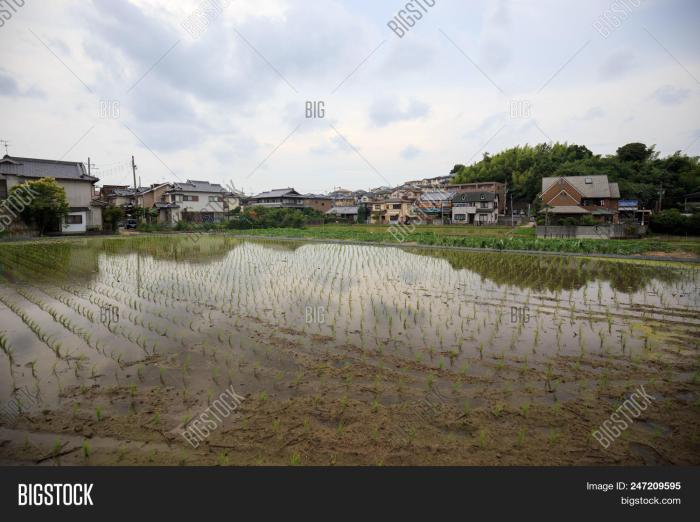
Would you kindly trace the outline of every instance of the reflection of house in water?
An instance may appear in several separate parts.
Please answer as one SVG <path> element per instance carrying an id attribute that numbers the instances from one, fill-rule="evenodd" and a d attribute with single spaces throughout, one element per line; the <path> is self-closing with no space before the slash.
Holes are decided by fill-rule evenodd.
<path id="1" fill-rule="evenodd" d="M 194 263 L 206 263 L 221 260 L 232 250 L 242 245 L 242 241 L 232 237 L 209 235 L 188 235 L 176 237 L 142 237 L 116 238 L 105 240 L 96 240 L 100 249 L 109 255 L 127 255 L 133 253 L 154 258 L 158 260 L 183 261 Z"/>
<path id="2" fill-rule="evenodd" d="M 31 277 L 33 282 L 49 282 L 61 283 L 67 280 L 72 280 L 87 283 L 96 277 L 99 272 L 99 258 L 100 250 L 93 247 L 99 240 L 81 240 L 68 243 L 60 242 L 54 242 L 34 248 L 40 248 L 41 256 L 33 261 L 43 267 L 41 273 Z M 27 279 L 27 274 L 14 271 L 12 267 L 16 265 L 17 260 L 30 256 L 34 251 L 31 246 L 20 244 L 5 244 L 0 251 L 0 264 L 3 268 L 4 276 L 12 282 L 17 282 Z"/>

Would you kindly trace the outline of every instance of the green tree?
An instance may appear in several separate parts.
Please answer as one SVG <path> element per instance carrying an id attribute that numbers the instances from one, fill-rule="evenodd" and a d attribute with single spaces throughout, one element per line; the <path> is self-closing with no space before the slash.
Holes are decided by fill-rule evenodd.
<path id="1" fill-rule="evenodd" d="M 10 190 L 11 194 L 31 194 L 30 198 L 24 197 L 26 203 L 20 214 L 21 219 L 27 224 L 36 227 L 41 235 L 50 229 L 59 230 L 62 219 L 69 213 L 69 207 L 64 188 L 59 185 L 54 178 L 42 178 L 35 180 L 31 180 L 15 186 Z"/>
<path id="2" fill-rule="evenodd" d="M 641 143 L 630 143 L 619 148 L 616 154 L 606 156 L 594 155 L 586 146 L 563 143 L 518 146 L 491 156 L 485 153 L 483 159 L 469 166 L 455 165 L 452 181 L 456 183 L 466 183 L 482 181 L 496 181 L 508 183 L 515 199 L 534 202 L 541 189 L 542 177 L 607 175 L 610 182 L 618 182 L 622 198 L 638 199 L 644 208 L 653 208 L 659 196 L 659 190 L 663 187 L 663 208 L 681 208 L 685 194 L 697 191 L 700 187 L 700 160 L 678 152 L 665 158 L 660 158 L 653 146 L 649 147 Z"/>
<path id="3" fill-rule="evenodd" d="M 617 157 L 622 161 L 636 161 L 641 162 L 656 158 L 657 154 L 654 150 L 654 146 L 648 148 L 644 143 L 629 143 L 617 149 Z"/>
<path id="4" fill-rule="evenodd" d="M 111 205 L 103 209 L 103 221 L 106 226 L 108 226 L 111 232 L 117 232 L 119 222 L 124 218 L 124 213 L 123 208 Z"/>

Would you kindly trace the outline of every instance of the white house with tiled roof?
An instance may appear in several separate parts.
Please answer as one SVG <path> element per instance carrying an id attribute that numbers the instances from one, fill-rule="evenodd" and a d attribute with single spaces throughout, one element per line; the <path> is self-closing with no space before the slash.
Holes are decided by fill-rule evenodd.
<path id="1" fill-rule="evenodd" d="M 228 213 L 240 205 L 240 195 L 226 189 L 219 184 L 195 180 L 188 180 L 184 182 L 171 183 L 171 188 L 164 193 L 159 203 L 167 203 L 172 213 L 172 220 L 176 222 L 182 220 L 197 222 L 217 222 L 223 220 Z"/>
<path id="2" fill-rule="evenodd" d="M 34 180 L 42 178 L 54 178 L 60 186 L 64 188 L 70 209 L 61 226 L 61 233 L 83 233 L 91 229 L 100 229 L 102 225 L 102 203 L 96 200 L 94 186 L 98 178 L 88 175 L 83 163 L 65 161 L 18 157 L 6 155 L 0 161 L 0 200 L 7 198 L 12 187 L 30 180 Z"/>

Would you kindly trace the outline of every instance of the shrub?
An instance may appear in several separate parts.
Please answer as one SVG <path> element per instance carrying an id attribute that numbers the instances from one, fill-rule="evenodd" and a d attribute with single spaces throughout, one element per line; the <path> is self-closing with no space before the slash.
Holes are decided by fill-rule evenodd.
<path id="1" fill-rule="evenodd" d="M 36 180 L 31 180 L 13 187 L 10 192 L 10 198 L 16 197 L 24 203 L 19 214 L 25 223 L 36 227 L 41 235 L 50 230 L 59 230 L 63 217 L 68 214 L 69 206 L 64 188 L 52 178 L 43 178 Z M 21 195 L 25 195 L 24 200 Z"/>
<path id="2" fill-rule="evenodd" d="M 682 215 L 678 209 L 668 209 L 651 216 L 650 225 L 651 230 L 656 233 L 662 233 L 678 235 L 700 235 L 700 214 L 696 213 L 689 217 Z"/>

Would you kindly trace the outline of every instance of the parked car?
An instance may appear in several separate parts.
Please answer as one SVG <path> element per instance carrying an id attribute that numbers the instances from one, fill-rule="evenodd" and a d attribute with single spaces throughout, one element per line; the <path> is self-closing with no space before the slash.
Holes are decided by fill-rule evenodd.
<path id="1" fill-rule="evenodd" d="M 136 219 L 127 219 L 126 221 L 125 228 L 128 229 L 134 229 L 137 227 L 137 223 L 138 224 Z"/>

